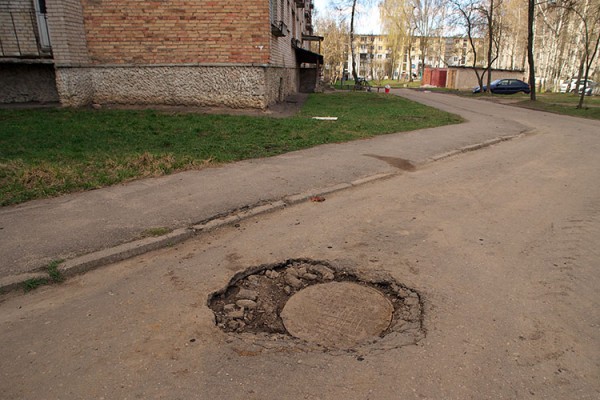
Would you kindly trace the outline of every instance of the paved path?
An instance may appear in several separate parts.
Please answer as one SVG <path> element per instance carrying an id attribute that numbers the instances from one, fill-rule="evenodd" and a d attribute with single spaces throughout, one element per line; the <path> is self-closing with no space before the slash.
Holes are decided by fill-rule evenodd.
<path id="1" fill-rule="evenodd" d="M 0 288 L 30 277 L 29 272 L 42 268 L 53 260 L 64 259 L 91 267 L 101 257 L 105 262 L 163 245 L 164 241 L 149 239 L 144 242 L 134 242 L 142 237 L 143 232 L 153 228 L 184 229 L 173 234 L 170 240 L 182 240 L 194 233 L 189 228 L 201 222 L 245 207 L 285 200 L 294 195 L 320 192 L 329 188 L 343 187 L 366 178 L 401 172 L 396 159 L 406 159 L 418 166 L 451 152 L 500 138 L 514 137 L 533 128 L 524 117 L 519 120 L 495 117 L 494 105 L 480 101 L 439 94 L 397 90 L 397 94 L 440 107 L 448 111 L 461 114 L 468 122 L 458 125 L 380 136 L 372 139 L 340 144 L 325 145 L 270 158 L 244 161 L 220 167 L 180 173 L 166 177 L 142 180 L 122 185 L 45 200 L 34 201 L 0 209 Z M 78 257 L 115 248 L 126 243 L 130 244 L 113 252 L 92 255 L 82 261 Z"/>

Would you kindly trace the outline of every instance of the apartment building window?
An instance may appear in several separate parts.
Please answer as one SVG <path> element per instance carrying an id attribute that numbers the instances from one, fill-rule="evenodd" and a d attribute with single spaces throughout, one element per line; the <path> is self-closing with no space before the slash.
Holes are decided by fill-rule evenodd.
<path id="1" fill-rule="evenodd" d="M 271 20 L 272 22 L 283 21 L 285 22 L 285 13 L 286 9 L 285 4 L 285 0 L 270 0 L 270 12 Z"/>
<path id="2" fill-rule="evenodd" d="M 274 36 L 279 37 L 287 36 L 290 32 L 289 22 L 289 18 L 290 11 L 286 11 L 286 3 L 289 9 L 289 2 L 285 0 L 270 0 L 270 8 L 271 28 L 271 32 Z"/>
<path id="3" fill-rule="evenodd" d="M 277 0 L 270 0 L 270 16 L 271 22 L 273 22 L 277 20 L 277 13 L 278 15 L 277 8 Z"/>
<path id="4" fill-rule="evenodd" d="M 49 50 L 51 46 L 50 41 L 47 22 L 47 15 L 46 0 L 34 0 L 34 4 L 39 35 L 40 47 L 45 50 Z"/>

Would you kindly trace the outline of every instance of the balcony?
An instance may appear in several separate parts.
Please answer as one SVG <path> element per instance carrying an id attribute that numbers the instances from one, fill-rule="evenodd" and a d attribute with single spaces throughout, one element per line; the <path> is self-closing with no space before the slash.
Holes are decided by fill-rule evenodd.
<path id="1" fill-rule="evenodd" d="M 38 12 L 26 10 L 8 10 L 4 8 L 0 8 L 0 59 L 38 59 L 51 58 L 52 54 L 46 19 L 46 14 Z"/>
<path id="2" fill-rule="evenodd" d="M 274 36 L 279 37 L 283 37 L 288 35 L 289 34 L 289 30 L 286 24 L 282 21 L 273 21 L 271 24 L 271 32 Z"/>

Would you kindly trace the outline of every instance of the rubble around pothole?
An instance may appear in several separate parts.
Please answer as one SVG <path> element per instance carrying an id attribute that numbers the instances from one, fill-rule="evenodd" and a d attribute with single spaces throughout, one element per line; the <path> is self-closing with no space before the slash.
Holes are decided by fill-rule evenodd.
<path id="1" fill-rule="evenodd" d="M 208 301 L 208 305 L 214 313 L 217 326 L 226 332 L 237 335 L 253 334 L 257 340 L 268 341 L 297 340 L 287 332 L 280 315 L 289 298 L 302 289 L 315 284 L 331 282 L 351 282 L 372 287 L 384 295 L 391 303 L 394 309 L 390 325 L 380 336 L 369 343 L 371 345 L 378 343 L 380 348 L 392 348 L 414 343 L 424 337 L 424 329 L 422 323 L 422 306 L 419 293 L 397 282 L 387 274 L 376 271 L 361 271 L 348 265 L 305 259 L 296 259 L 281 263 L 250 268 L 234 276 L 225 288 L 210 295 Z"/>

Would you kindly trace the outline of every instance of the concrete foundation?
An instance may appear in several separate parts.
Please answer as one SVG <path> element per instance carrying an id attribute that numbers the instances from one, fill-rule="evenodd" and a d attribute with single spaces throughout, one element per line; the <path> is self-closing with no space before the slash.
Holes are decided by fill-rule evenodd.
<path id="1" fill-rule="evenodd" d="M 54 66 L 50 64 L 18 64 L 4 63 L 0 65 L 0 98 L 0 103 L 24 103 L 31 102 L 42 103 L 59 102 L 59 97 L 55 82 L 55 75 Z"/>
<path id="2" fill-rule="evenodd" d="M 211 106 L 224 106 L 234 108 L 265 108 L 271 103 L 283 100 L 286 96 L 297 92 L 298 82 L 297 70 L 288 68 L 270 68 L 259 66 L 183 66 L 167 65 L 165 66 L 113 66 L 70 68 L 58 68 L 57 77 L 61 103 L 66 106 L 81 106 L 92 102 L 118 104 L 145 104 Z"/>

